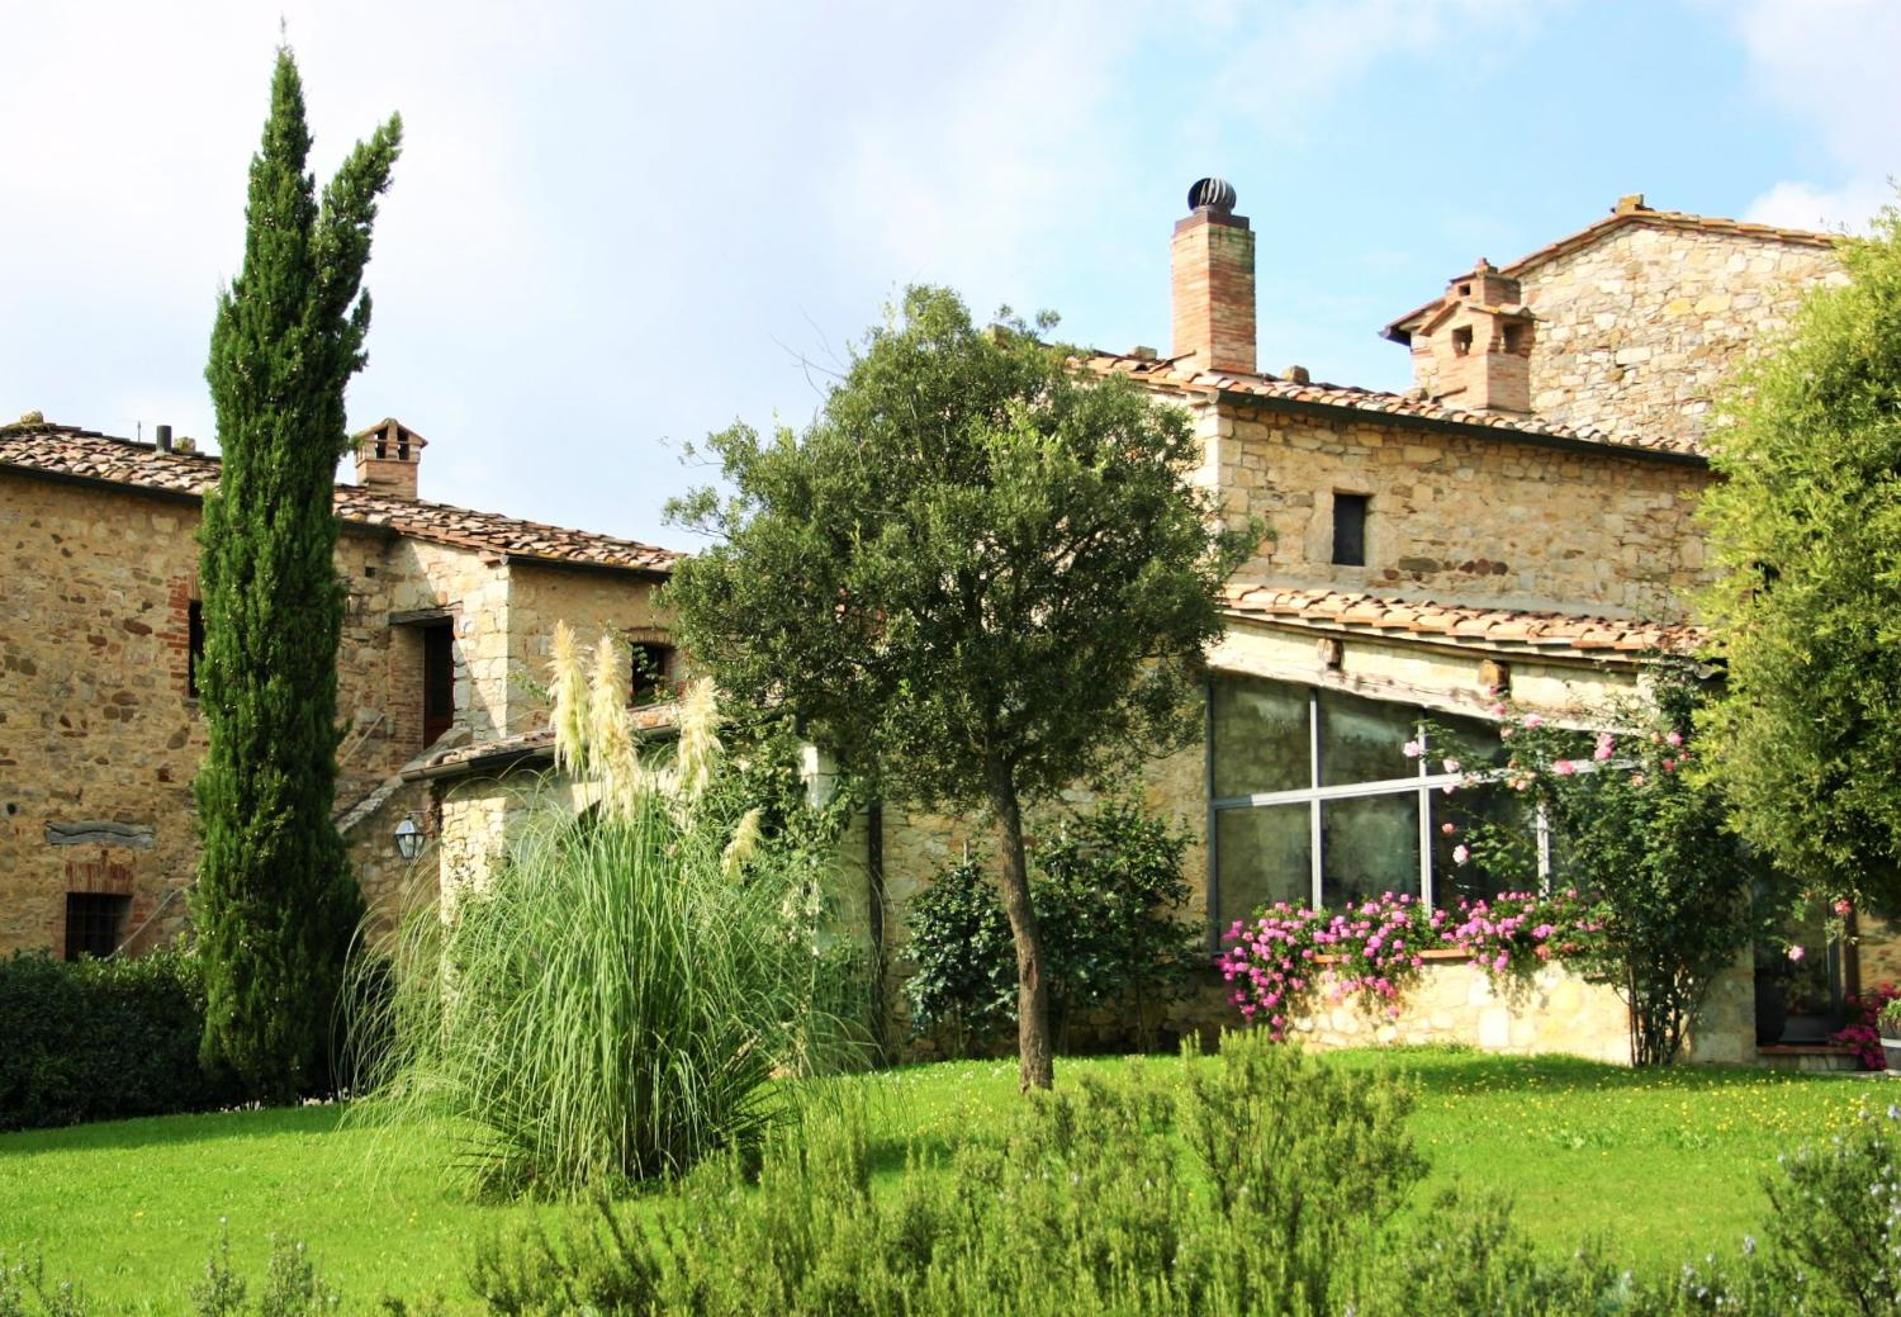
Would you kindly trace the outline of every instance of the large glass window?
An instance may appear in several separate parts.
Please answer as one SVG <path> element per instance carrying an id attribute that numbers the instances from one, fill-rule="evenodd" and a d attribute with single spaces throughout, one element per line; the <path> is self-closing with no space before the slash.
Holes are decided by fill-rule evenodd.
<path id="1" fill-rule="evenodd" d="M 1547 872 L 1551 852 L 1524 797 L 1497 783 L 1471 783 L 1469 775 L 1501 767 L 1507 756 L 1494 723 L 1346 693 L 1233 674 L 1217 674 L 1211 687 L 1209 767 L 1213 814 L 1212 912 L 1220 930 L 1272 902 L 1339 908 L 1386 892 L 1408 893 L 1437 906 L 1497 895 L 1497 884 L 1458 850 L 1476 825 L 1491 824 L 1525 839 L 1527 863 Z"/>
<path id="2" fill-rule="evenodd" d="M 1214 795 L 1219 798 L 1303 788 L 1310 783 L 1312 770 L 1311 701 L 1306 688 L 1262 680 L 1241 677 L 1217 679 L 1212 694 Z"/>
<path id="3" fill-rule="evenodd" d="M 1319 801 L 1322 843 L 1321 905 L 1337 909 L 1387 892 L 1422 894 L 1419 842 L 1420 792 L 1398 793 Z"/>
<path id="4" fill-rule="evenodd" d="M 1421 711 L 1412 707 L 1381 702 L 1330 690 L 1316 692 L 1320 724 L 1320 786 L 1336 786 L 1416 776 L 1416 766 L 1405 756 L 1404 747 L 1420 735 Z"/>
<path id="5" fill-rule="evenodd" d="M 1245 920 L 1260 906 L 1281 902 L 1300 908 L 1311 904 L 1312 864 L 1312 825 L 1309 807 L 1301 802 L 1271 806 L 1219 811 L 1216 816 L 1217 893 L 1216 918 L 1223 932 L 1237 920 Z"/>

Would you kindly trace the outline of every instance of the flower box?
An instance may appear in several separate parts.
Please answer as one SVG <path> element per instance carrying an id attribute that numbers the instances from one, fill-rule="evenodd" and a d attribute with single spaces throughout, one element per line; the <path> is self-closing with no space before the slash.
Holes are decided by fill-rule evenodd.
<path id="1" fill-rule="evenodd" d="M 1901 1038 L 1893 1038 L 1882 1035 L 1880 1042 L 1887 1065 L 1888 1074 L 1901 1074 Z"/>

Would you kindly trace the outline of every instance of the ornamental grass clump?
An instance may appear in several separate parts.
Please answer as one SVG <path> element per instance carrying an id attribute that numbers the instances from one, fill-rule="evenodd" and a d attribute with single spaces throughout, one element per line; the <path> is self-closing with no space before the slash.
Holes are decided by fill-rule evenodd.
<path id="1" fill-rule="evenodd" d="M 640 760 L 627 719 L 627 656 L 618 642 L 602 640 L 589 682 L 578 679 L 579 654 L 564 627 L 556 642 L 554 724 L 561 763 L 569 766 L 583 811 L 550 787 L 509 847 L 491 883 L 459 894 L 441 918 L 431 911 L 412 922 L 400 949 L 380 1107 L 392 1113 L 452 1118 L 462 1127 L 462 1164 L 482 1189 L 563 1193 L 680 1173 L 716 1149 L 752 1145 L 787 1101 L 774 1075 L 828 1065 L 843 1037 L 816 1006 L 828 962 L 816 954 L 811 866 L 792 862 L 761 835 L 761 824 L 723 773 L 710 687 L 687 702 L 681 754 L 693 756 L 685 771 L 656 771 Z"/>

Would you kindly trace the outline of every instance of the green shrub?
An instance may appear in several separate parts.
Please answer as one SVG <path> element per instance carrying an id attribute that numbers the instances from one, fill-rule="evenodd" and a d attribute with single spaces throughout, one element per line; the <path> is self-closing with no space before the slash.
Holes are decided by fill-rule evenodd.
<path id="1" fill-rule="evenodd" d="M 1125 798 L 1112 797 L 1091 812 L 1070 820 L 1032 855 L 1031 898 L 1037 914 L 1059 1038 L 1083 1011 L 1099 1006 L 1119 1010 L 1127 1022 L 1126 1039 L 1142 1049 L 1152 1045 L 1162 1008 L 1183 990 L 1194 968 L 1201 963 L 1199 926 L 1175 916 L 1193 895 L 1182 871 L 1190 835 Z M 998 891 L 985 876 L 985 858 L 977 854 L 946 869 L 909 905 L 907 954 L 915 967 L 904 985 L 915 1030 L 939 1032 L 959 1055 L 1002 1033 L 1016 1018 L 1015 946 Z"/>
<path id="2" fill-rule="evenodd" d="M 191 953 L 166 948 L 143 957 L 58 962 L 42 953 L 17 953 L 0 963 L 0 1129 L 27 1128 L 213 1108 L 236 1099 L 232 1086 L 206 1074 L 198 1060 L 206 1005 L 199 963 Z"/>
<path id="3" fill-rule="evenodd" d="M 997 888 L 987 875 L 984 857 L 979 853 L 941 871 L 910 903 L 906 916 L 908 939 L 905 952 L 912 965 L 903 985 L 914 1031 L 939 1033 L 956 1055 L 969 1055 L 979 1042 L 998 1036 L 1014 1018 L 1017 986 L 1012 933 Z"/>
<path id="4" fill-rule="evenodd" d="M 475 1292 L 499 1312 L 680 1311 L 699 1313 L 1313 1313 L 1339 1310 L 1351 1294 L 1352 1258 L 1371 1248 L 1425 1169 L 1404 1129 L 1412 1095 L 1390 1078 L 1341 1070 L 1253 1035 L 1227 1035 L 1220 1057 L 1189 1057 L 1190 1082 L 1176 1095 L 1153 1089 L 1137 1062 L 1116 1078 L 1084 1077 L 1076 1089 L 1027 1101 L 1002 1145 L 967 1145 L 944 1167 L 914 1155 L 896 1193 L 874 1197 L 864 1113 L 848 1103 L 814 1103 L 801 1124 L 772 1132 L 755 1177 L 730 1153 L 699 1169 L 663 1201 L 651 1223 L 606 1207 L 591 1226 L 571 1227 L 557 1241 L 534 1229 L 487 1250 L 470 1275 Z"/>

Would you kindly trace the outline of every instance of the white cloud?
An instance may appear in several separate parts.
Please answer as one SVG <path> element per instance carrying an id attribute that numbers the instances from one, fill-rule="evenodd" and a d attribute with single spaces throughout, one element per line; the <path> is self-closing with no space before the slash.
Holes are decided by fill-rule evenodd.
<path id="1" fill-rule="evenodd" d="M 1895 128 L 1901 121 L 1901 81 L 1893 73 L 1901 53 L 1901 7 L 1888 0 L 1751 0 L 1730 13 L 1764 93 L 1817 132 L 1833 167 L 1825 177 L 1782 180 L 1752 202 L 1746 218 L 1798 227 L 1860 228 L 1895 195 L 1888 181 L 1901 167 Z"/>
<path id="2" fill-rule="evenodd" d="M 1895 199 L 1894 189 L 1885 179 L 1858 175 L 1835 189 L 1820 189 L 1805 182 L 1781 181 L 1750 203 L 1743 217 L 1749 221 L 1791 228 L 1828 231 L 1864 229 L 1870 218 Z"/>

